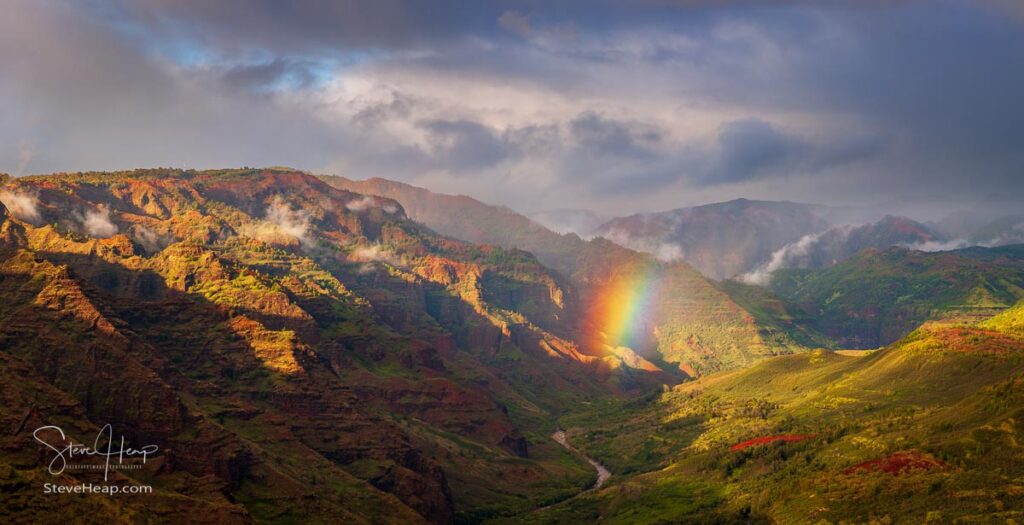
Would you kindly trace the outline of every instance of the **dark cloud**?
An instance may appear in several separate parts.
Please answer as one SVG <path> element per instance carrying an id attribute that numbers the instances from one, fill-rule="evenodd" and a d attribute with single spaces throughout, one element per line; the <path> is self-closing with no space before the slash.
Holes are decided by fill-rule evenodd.
<path id="1" fill-rule="evenodd" d="M 0 98 L 14 102 L 0 114 L 0 143 L 16 144 L 33 155 L 22 171 L 31 173 L 158 166 L 188 166 L 273 165 L 304 162 L 327 163 L 330 153 L 345 148 L 348 133 L 278 105 L 268 104 L 264 97 L 237 92 L 218 75 L 201 70 L 189 73 L 152 59 L 118 37 L 109 27 L 83 14 L 76 5 L 18 1 L 6 16 L 0 18 Z M 0 160 L 11 165 L 10 158 L 0 149 Z"/>
<path id="2" fill-rule="evenodd" d="M 746 119 L 723 124 L 718 136 L 718 156 L 714 168 L 708 173 L 707 182 L 724 183 L 740 181 L 754 178 L 794 158 L 803 154 L 804 145 L 784 135 L 766 122 L 756 119 Z"/>
<path id="3" fill-rule="evenodd" d="M 1024 12 L 1016 0 L 853 1 L 773 0 L 526 1 L 383 0 L 376 2 L 240 0 L 91 0 L 86 2 L 14 0 L 0 20 L 0 97 L 9 102 L 0 114 L 0 171 L 29 172 L 164 165 L 205 167 L 266 164 L 420 181 L 516 207 L 518 198 L 542 207 L 599 206 L 623 212 L 744 196 L 830 202 L 905 201 L 904 195 L 965 201 L 1017 186 L 1024 171 L 1024 23 Z"/>
<path id="4" fill-rule="evenodd" d="M 720 128 L 717 139 L 717 148 L 709 169 L 700 176 L 698 182 L 707 185 L 734 183 L 769 176 L 812 174 L 831 168 L 868 159 L 880 153 L 884 146 L 884 141 L 878 137 L 852 137 L 833 143 L 815 143 L 799 137 L 784 133 L 766 121 L 754 118 L 726 122 Z"/>
<path id="5" fill-rule="evenodd" d="M 231 88 L 258 91 L 278 89 L 306 89 L 314 84 L 316 77 L 308 64 L 278 58 L 264 63 L 235 65 L 227 69 L 222 76 L 224 82 Z"/>
<path id="6" fill-rule="evenodd" d="M 656 155 L 652 148 L 661 142 L 662 134 L 655 126 L 607 118 L 593 112 L 587 112 L 573 119 L 569 124 L 569 130 L 581 149 L 590 155 L 601 156 L 612 156 L 642 158 L 650 158 Z"/>
<path id="7" fill-rule="evenodd" d="M 453 121 L 436 120 L 422 123 L 421 126 L 429 132 L 431 141 L 436 150 L 435 161 L 440 162 L 439 167 L 450 169 L 457 172 L 487 168 L 507 158 L 510 154 L 511 145 L 494 130 L 479 123 L 465 120 Z"/>
<path id="8" fill-rule="evenodd" d="M 317 53 L 341 49 L 385 49 L 411 46 L 434 40 L 461 36 L 484 24 L 492 24 L 502 11 L 499 6 L 489 7 L 484 3 L 435 0 L 375 0 L 371 2 L 307 0 L 280 1 L 272 0 L 100 0 L 102 14 L 126 26 L 143 26 L 151 36 L 161 39 L 186 40 L 226 52 L 244 54 L 252 49 L 262 49 L 288 55 Z"/>

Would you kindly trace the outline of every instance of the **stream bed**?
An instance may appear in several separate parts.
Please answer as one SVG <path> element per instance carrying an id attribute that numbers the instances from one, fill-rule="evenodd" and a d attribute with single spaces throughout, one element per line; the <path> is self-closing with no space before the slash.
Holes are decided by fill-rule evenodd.
<path id="1" fill-rule="evenodd" d="M 611 476 L 611 472 L 604 466 L 596 460 L 581 453 L 569 444 L 567 440 L 565 431 L 560 429 L 551 435 L 551 438 L 568 450 L 583 457 L 589 463 L 593 466 L 597 473 L 597 481 L 590 490 L 599 489 Z"/>

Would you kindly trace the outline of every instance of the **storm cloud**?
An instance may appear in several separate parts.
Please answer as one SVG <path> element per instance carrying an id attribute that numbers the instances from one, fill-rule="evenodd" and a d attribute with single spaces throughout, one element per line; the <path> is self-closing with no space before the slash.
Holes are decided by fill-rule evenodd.
<path id="1" fill-rule="evenodd" d="M 0 96 L 6 102 L 0 116 L 0 170 L 18 174 L 150 166 L 209 167 L 280 165 L 353 177 L 388 177 L 531 211 L 570 207 L 619 214 L 743 197 L 860 205 L 928 199 L 964 206 L 1018 186 L 1024 173 L 1024 62 L 1024 12 L 1010 0 L 832 1 L 651 0 L 643 2 L 478 2 L 385 0 L 380 2 L 96 0 L 89 2 L 15 0 L 0 21 Z"/>

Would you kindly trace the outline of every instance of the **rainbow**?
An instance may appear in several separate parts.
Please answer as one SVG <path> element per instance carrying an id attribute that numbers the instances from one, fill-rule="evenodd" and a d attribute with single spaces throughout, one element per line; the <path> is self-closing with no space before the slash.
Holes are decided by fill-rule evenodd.
<path id="1" fill-rule="evenodd" d="M 647 336 L 646 332 L 657 295 L 659 280 L 650 267 L 612 276 L 594 295 L 590 306 L 589 323 L 598 338 L 593 342 L 600 348 L 632 347 Z"/>

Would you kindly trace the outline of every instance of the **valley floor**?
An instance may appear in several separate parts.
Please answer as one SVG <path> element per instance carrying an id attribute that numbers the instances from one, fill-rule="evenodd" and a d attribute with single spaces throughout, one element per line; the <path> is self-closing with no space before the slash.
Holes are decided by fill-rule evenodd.
<path id="1" fill-rule="evenodd" d="M 615 475 L 608 484 L 555 505 L 497 523 L 830 523 L 1018 523 L 1024 520 L 1024 333 L 1021 329 L 1021 305 L 987 322 L 970 324 L 927 324 L 897 343 L 875 352 L 814 352 L 768 359 L 749 369 L 714 374 L 642 400 L 604 402 L 585 413 L 562 417 L 566 440 L 582 453 L 606 464 Z"/>
<path id="2" fill-rule="evenodd" d="M 582 456 L 585 460 L 593 466 L 596 472 L 597 477 L 594 485 L 591 490 L 600 488 L 610 479 L 612 474 L 606 467 L 596 460 L 588 456 Z M 571 452 L 578 453 L 568 441 L 564 430 L 559 429 L 551 436 L 555 441 Z"/>

